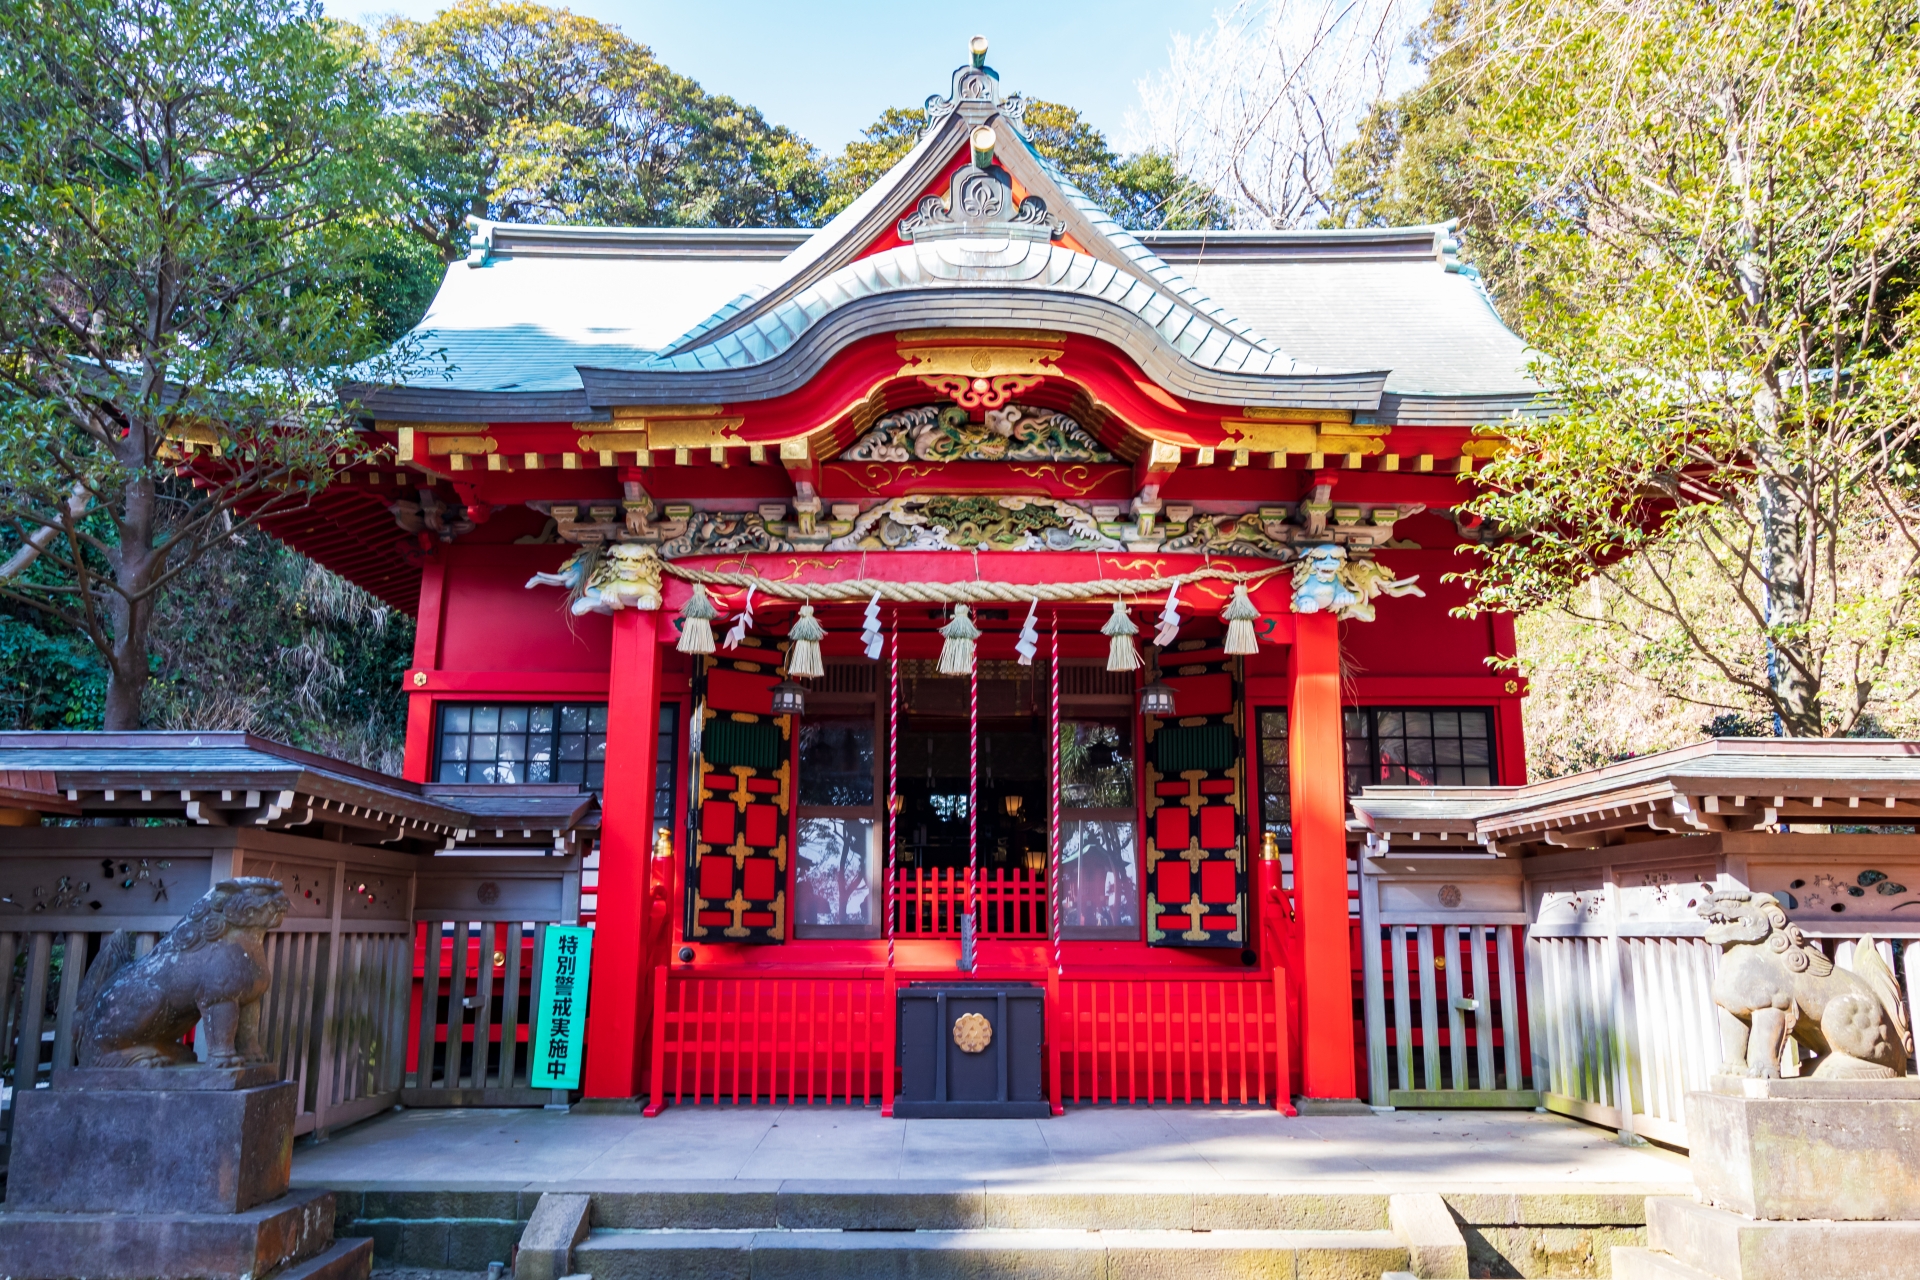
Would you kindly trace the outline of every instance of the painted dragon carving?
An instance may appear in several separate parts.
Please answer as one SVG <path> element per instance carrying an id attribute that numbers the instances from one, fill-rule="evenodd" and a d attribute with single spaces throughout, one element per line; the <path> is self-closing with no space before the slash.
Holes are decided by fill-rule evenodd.
<path id="1" fill-rule="evenodd" d="M 1711 994 L 1720 1010 L 1725 1074 L 1776 1078 L 1788 1035 L 1820 1056 L 1814 1078 L 1886 1078 L 1903 1076 L 1913 1047 L 1894 976 L 1881 958 L 1871 937 L 1863 937 L 1856 946 L 1853 972 L 1841 969 L 1789 919 L 1778 901 L 1767 893 L 1719 892 L 1698 909 L 1710 924 L 1705 938 L 1723 949 Z"/>
<path id="2" fill-rule="evenodd" d="M 893 499 L 862 514 L 849 533 L 827 544 L 830 551 L 881 550 L 1118 550 L 1121 543 L 1104 535 L 1091 515 L 1068 502 L 1040 497 L 1010 496 L 915 496 Z"/>
<path id="3" fill-rule="evenodd" d="M 898 411 L 882 417 L 838 459 L 849 462 L 1067 461 L 1080 462 L 1111 462 L 1114 458 L 1077 421 L 1063 413 L 1016 403 L 987 411 L 982 423 L 971 422 L 966 411 L 954 406 L 927 405 Z"/>

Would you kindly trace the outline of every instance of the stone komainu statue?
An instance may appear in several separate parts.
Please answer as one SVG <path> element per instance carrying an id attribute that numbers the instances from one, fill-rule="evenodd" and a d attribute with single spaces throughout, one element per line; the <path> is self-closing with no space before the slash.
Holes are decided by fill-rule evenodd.
<path id="1" fill-rule="evenodd" d="M 259 1034 L 259 1004 L 271 982 L 262 935 L 279 924 L 291 905 L 277 880 L 244 876 L 217 883 L 146 956 L 135 960 L 132 935 L 121 929 L 107 938 L 86 974 L 78 997 L 80 1067 L 162 1067 L 195 1063 L 195 1054 L 179 1041 L 199 1021 L 209 1067 L 237 1067 L 266 1060 Z"/>
<path id="2" fill-rule="evenodd" d="M 1711 995 L 1720 1009 L 1725 1073 L 1761 1077 L 1778 1077 L 1781 1053 L 1789 1034 L 1819 1055 L 1815 1078 L 1884 1078 L 1904 1075 L 1913 1048 L 1895 976 L 1880 957 L 1870 936 L 1856 945 L 1853 972 L 1839 968 L 1788 919 L 1778 900 L 1766 893 L 1720 892 L 1698 908 L 1710 924 L 1705 937 L 1723 948 Z"/>

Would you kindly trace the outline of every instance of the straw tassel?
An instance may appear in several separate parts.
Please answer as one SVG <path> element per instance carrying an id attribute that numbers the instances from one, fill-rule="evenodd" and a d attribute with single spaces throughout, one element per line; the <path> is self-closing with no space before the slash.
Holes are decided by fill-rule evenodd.
<path id="1" fill-rule="evenodd" d="M 1140 668 L 1141 662 L 1131 639 L 1139 631 L 1128 615 L 1124 601 L 1115 600 L 1113 615 L 1102 629 L 1102 634 L 1111 637 L 1109 655 L 1106 669 L 1111 672 L 1131 671 Z"/>
<path id="2" fill-rule="evenodd" d="M 711 623 L 718 615 L 718 611 L 709 597 L 703 584 L 695 584 L 692 594 L 680 613 L 681 629 L 676 647 L 680 652 L 695 654 L 711 654 L 715 649 Z"/>
<path id="3" fill-rule="evenodd" d="M 1242 583 L 1235 586 L 1230 600 L 1220 616 L 1228 623 L 1223 651 L 1230 655 L 1251 655 L 1257 653 L 1257 641 L 1253 624 L 1260 614 L 1249 598 L 1246 586 Z"/>
<path id="4" fill-rule="evenodd" d="M 787 634 L 793 642 L 789 655 L 787 670 L 791 677 L 816 678 L 825 675 L 821 659 L 820 642 L 826 635 L 825 629 L 816 619 L 811 603 L 801 605 L 798 616 Z"/>
<path id="5" fill-rule="evenodd" d="M 980 634 L 976 626 L 970 621 L 968 607 L 964 604 L 956 604 L 952 621 L 939 632 L 945 639 L 939 662 L 939 671 L 945 675 L 968 675 L 974 670 L 974 643 Z"/>

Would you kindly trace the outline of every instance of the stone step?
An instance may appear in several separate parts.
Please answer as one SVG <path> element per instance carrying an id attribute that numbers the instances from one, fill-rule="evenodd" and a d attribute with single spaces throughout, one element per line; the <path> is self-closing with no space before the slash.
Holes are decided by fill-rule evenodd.
<path id="1" fill-rule="evenodd" d="M 1409 1265 L 1409 1249 L 1390 1231 L 1324 1231 L 984 1228 L 968 1230 L 731 1230 L 595 1229 L 572 1253 L 572 1272 L 599 1280 L 805 1280 L 818 1276 L 841 1280 L 1014 1280 L 1153 1280 L 1176 1275 L 1183 1279 L 1371 1280 Z"/>
<path id="2" fill-rule="evenodd" d="M 267 1280 L 370 1280 L 374 1253 L 374 1241 L 364 1239 L 338 1240 L 321 1253 L 272 1274 Z"/>
<path id="3" fill-rule="evenodd" d="M 1717 1280 L 1710 1273 L 1699 1270 L 1668 1254 L 1645 1248 L 1624 1246 L 1613 1249 L 1611 1263 L 1613 1280 Z"/>

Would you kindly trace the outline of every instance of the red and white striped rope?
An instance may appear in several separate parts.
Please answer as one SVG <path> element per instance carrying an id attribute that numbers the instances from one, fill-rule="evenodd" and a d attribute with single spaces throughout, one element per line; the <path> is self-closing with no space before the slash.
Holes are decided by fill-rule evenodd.
<path id="1" fill-rule="evenodd" d="M 978 968 L 980 935 L 982 922 L 978 913 L 979 860 L 978 855 L 979 829 L 979 659 L 977 653 L 969 672 L 969 794 L 968 817 L 969 850 L 966 918 L 973 920 L 974 948 L 974 966 Z"/>
<path id="2" fill-rule="evenodd" d="M 895 966 L 895 884 L 897 876 L 900 833 L 899 766 L 900 673 L 897 619 L 892 617 L 889 621 L 888 653 L 889 659 L 889 710 L 887 754 L 887 857 L 882 903 L 885 914 L 886 961 L 889 971 Z"/>
<path id="3" fill-rule="evenodd" d="M 1061 883 L 1063 845 L 1061 819 L 1061 737 L 1062 733 L 1058 636 L 1058 613 L 1050 617 L 1049 679 L 1050 707 L 1050 784 L 1049 859 L 1050 879 L 1048 917 L 1053 966 L 1056 973 L 1061 969 Z"/>

